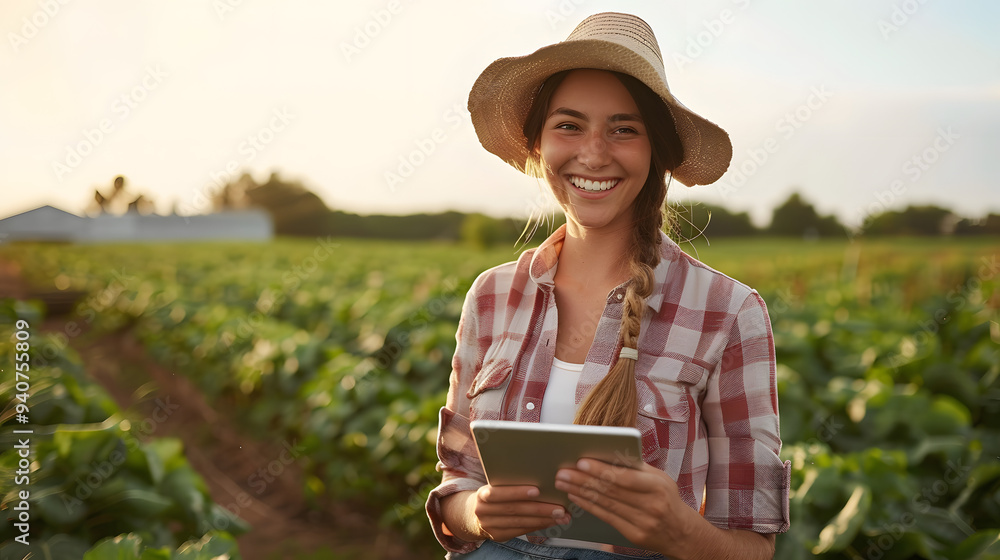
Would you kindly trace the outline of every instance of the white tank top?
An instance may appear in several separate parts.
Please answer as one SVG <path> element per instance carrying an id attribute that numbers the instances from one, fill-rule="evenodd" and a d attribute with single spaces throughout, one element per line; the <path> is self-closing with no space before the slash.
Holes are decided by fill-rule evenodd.
<path id="1" fill-rule="evenodd" d="M 571 424 L 575 416 L 577 407 L 575 401 L 576 390 L 584 364 L 568 363 L 553 357 L 553 363 L 548 382 L 543 398 L 540 414 L 540 423 L 554 423 Z"/>

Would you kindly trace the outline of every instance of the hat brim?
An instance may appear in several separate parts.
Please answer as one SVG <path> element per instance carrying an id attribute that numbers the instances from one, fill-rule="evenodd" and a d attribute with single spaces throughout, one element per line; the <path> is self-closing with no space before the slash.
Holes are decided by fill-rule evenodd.
<path id="1" fill-rule="evenodd" d="M 672 172 L 673 178 L 688 186 L 703 185 L 715 182 L 726 172 L 732 157 L 732 147 L 728 134 L 720 127 L 688 109 L 672 95 L 662 74 L 642 56 L 619 44 L 598 39 L 585 39 L 563 42 L 541 48 L 530 55 L 498 59 L 487 67 L 476 81 L 470 93 L 468 106 L 477 135 L 485 148 L 522 172 L 531 173 L 526 164 L 530 155 L 522 129 L 534 98 L 543 82 L 551 75 L 564 70 L 590 68 L 624 73 L 639 79 L 663 100 L 671 113 L 683 148 L 683 160 Z"/>

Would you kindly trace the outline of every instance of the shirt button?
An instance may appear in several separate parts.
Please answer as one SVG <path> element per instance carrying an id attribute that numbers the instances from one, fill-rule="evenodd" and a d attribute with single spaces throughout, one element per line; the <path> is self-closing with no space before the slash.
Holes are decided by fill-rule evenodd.
<path id="1" fill-rule="evenodd" d="M 529 401 L 526 405 L 526 409 L 529 410 L 533 410 L 535 407 L 534 403 L 530 402 Z"/>
<path id="2" fill-rule="evenodd" d="M 654 410 L 654 409 L 653 405 L 649 404 L 647 404 L 644 408 L 645 411 L 648 412 L 652 413 Z"/>
<path id="3" fill-rule="evenodd" d="M 622 300 L 623 298 L 623 294 L 619 293 L 616 297 L 618 300 Z"/>

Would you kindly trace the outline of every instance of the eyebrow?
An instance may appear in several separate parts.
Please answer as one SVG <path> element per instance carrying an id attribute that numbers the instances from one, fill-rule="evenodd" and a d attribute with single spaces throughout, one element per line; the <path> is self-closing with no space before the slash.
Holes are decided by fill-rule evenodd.
<path id="1" fill-rule="evenodd" d="M 589 121 L 588 117 L 582 112 L 564 107 L 559 107 L 552 111 L 549 115 L 550 118 L 554 115 L 565 115 L 585 121 Z M 640 115 L 629 113 L 618 113 L 610 116 L 608 119 L 609 122 L 621 122 L 625 121 L 640 122 L 644 122 Z"/>

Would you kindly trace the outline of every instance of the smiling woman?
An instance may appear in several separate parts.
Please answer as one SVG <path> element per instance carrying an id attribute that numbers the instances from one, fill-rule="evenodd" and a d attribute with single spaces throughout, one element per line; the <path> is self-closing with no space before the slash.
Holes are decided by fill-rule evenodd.
<path id="1" fill-rule="evenodd" d="M 725 131 L 682 106 L 669 91 L 656 39 L 646 22 L 628 14 L 605 13 L 586 18 L 566 40 L 524 57 L 499 59 L 482 72 L 469 97 L 471 117 L 483 147 L 525 173 L 545 179 L 566 216 L 566 224 L 518 260 L 483 272 L 468 293 L 460 322 L 448 400 L 440 415 L 438 450 L 443 481 L 430 495 L 426 507 L 435 534 L 452 558 L 621 558 L 620 554 L 653 558 L 772 557 L 775 534 L 788 530 L 789 464 L 780 462 L 774 343 L 765 306 L 757 292 L 684 254 L 662 231 L 667 185 L 674 179 L 691 186 L 716 181 L 728 167 L 732 150 Z M 643 437 L 643 466 L 623 471 L 587 458 L 559 471 L 554 484 L 578 506 L 614 527 L 636 547 L 558 538 L 561 527 L 573 520 L 564 507 L 537 501 L 537 487 L 488 485 L 468 427 L 472 419 L 547 422 L 638 427 Z"/>

